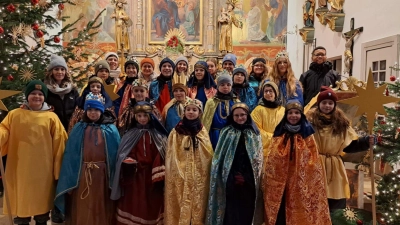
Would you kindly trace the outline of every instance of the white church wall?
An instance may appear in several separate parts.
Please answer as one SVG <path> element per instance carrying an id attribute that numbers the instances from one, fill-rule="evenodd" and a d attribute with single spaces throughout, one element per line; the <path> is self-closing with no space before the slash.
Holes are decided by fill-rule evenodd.
<path id="1" fill-rule="evenodd" d="M 365 64 L 362 60 L 362 44 L 368 42 L 400 34 L 400 28 L 399 24 L 400 18 L 400 14 L 398 10 L 400 7 L 400 1 L 396 0 L 388 0 L 382 1 L 368 0 L 361 1 L 345 1 L 344 7 L 345 19 L 343 30 L 344 33 L 350 30 L 350 19 L 354 17 L 355 21 L 354 27 L 357 28 L 362 26 L 365 30 L 355 39 L 353 53 L 353 76 L 360 79 L 364 79 L 365 75 L 360 74 Z M 314 22 L 316 43 L 317 46 L 324 46 L 327 50 L 327 54 L 328 58 L 333 58 L 342 56 L 345 49 L 345 41 L 342 37 L 342 33 L 334 32 L 326 25 L 322 25 L 316 16 Z M 298 78 L 303 71 L 302 65 L 303 55 L 303 43 L 299 35 L 288 35 L 288 50 L 291 54 L 291 61 L 296 60 L 293 64 L 293 68 Z M 303 23 L 302 19 L 303 11 L 302 6 L 305 1 L 295 0 L 289 0 L 289 8 L 288 31 L 293 25 L 297 24 L 299 28 L 303 27 Z M 396 62 L 387 62 L 392 65 Z M 301 41 L 295 41 L 296 38 Z M 309 54 L 307 57 L 310 58 Z"/>

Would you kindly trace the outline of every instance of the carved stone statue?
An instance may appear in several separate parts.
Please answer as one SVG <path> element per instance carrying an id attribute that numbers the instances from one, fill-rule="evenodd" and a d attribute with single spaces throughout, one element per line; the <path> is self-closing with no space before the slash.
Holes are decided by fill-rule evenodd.
<path id="1" fill-rule="evenodd" d="M 355 32 L 350 36 L 346 36 L 348 35 L 343 34 L 343 36 L 346 40 L 345 47 L 344 55 L 345 59 L 344 58 L 345 68 L 344 73 L 349 73 L 351 68 L 351 63 L 353 59 L 351 48 L 352 44 L 353 44 L 353 40 L 356 36 L 356 35 L 360 33 L 360 30 L 355 30 Z"/>
<path id="2" fill-rule="evenodd" d="M 241 21 L 240 21 L 236 18 L 234 13 L 233 10 L 237 1 L 238 0 L 229 0 L 227 3 L 228 5 L 226 13 L 225 10 L 221 10 L 221 14 L 218 18 L 218 21 L 220 25 L 220 37 L 219 50 L 223 53 L 231 52 L 233 51 L 232 28 L 232 24 L 241 29 L 243 25 Z"/>
<path id="3" fill-rule="evenodd" d="M 306 0 L 304 5 L 303 6 L 303 16 L 304 26 L 307 27 L 313 27 L 314 25 L 314 18 L 315 4 L 315 0 Z"/>
<path id="4" fill-rule="evenodd" d="M 127 4 L 127 0 L 114 0 L 115 4 L 115 10 L 113 14 L 111 16 L 112 19 L 115 19 L 115 37 L 117 52 L 120 53 L 127 53 L 129 52 L 130 46 L 128 28 L 132 23 L 132 22 L 127 14 L 124 9 L 124 4 Z"/>
<path id="5" fill-rule="evenodd" d="M 328 0 L 329 4 L 331 5 L 331 9 L 330 12 L 343 12 L 343 8 L 344 2 L 346 0 Z"/>

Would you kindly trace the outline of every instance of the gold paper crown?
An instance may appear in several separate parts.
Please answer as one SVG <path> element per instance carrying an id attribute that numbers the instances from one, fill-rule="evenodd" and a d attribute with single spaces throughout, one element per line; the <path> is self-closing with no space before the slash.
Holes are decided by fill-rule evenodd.
<path id="1" fill-rule="evenodd" d="M 291 109 L 297 109 L 302 112 L 303 112 L 303 106 L 298 102 L 289 102 L 287 105 L 286 103 L 285 110 L 288 111 Z"/>
<path id="2" fill-rule="evenodd" d="M 136 79 L 132 82 L 132 86 L 135 87 L 141 87 L 147 89 L 148 89 L 147 81 L 141 78 L 137 79 Z"/>
<path id="3" fill-rule="evenodd" d="M 279 52 L 276 56 L 275 59 L 275 60 L 281 57 L 283 57 L 287 59 L 289 59 L 288 52 L 284 51 Z"/>
<path id="4" fill-rule="evenodd" d="M 189 105 L 194 105 L 200 109 L 200 111 L 203 111 L 203 105 L 201 101 L 197 99 L 190 99 L 190 98 L 185 102 L 184 106 L 185 108 Z"/>
<path id="5" fill-rule="evenodd" d="M 94 76 L 90 78 L 88 83 L 91 84 L 89 83 L 93 83 L 97 82 L 102 84 L 103 85 L 104 85 L 103 80 L 100 78 L 96 76 Z"/>
<path id="6" fill-rule="evenodd" d="M 235 109 L 240 108 L 244 109 L 247 113 L 250 111 L 248 106 L 246 106 L 248 105 L 242 102 L 238 102 L 240 103 L 235 103 L 232 107 L 231 111 L 232 113 Z"/>
<path id="7" fill-rule="evenodd" d="M 186 85 L 181 83 L 176 83 L 172 85 L 172 91 L 174 92 L 175 89 L 183 89 L 186 94 L 187 94 L 188 90 Z"/>
<path id="8" fill-rule="evenodd" d="M 145 113 L 151 113 L 153 110 L 152 106 L 147 104 L 142 105 L 140 104 L 136 104 L 134 107 L 134 113 L 144 112 Z"/>

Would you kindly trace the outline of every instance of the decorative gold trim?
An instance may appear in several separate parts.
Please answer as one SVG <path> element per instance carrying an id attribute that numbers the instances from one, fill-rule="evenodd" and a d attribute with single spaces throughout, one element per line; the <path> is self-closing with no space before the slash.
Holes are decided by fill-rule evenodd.
<path id="1" fill-rule="evenodd" d="M 317 12 L 316 15 L 319 21 L 322 25 L 326 25 L 327 23 L 327 21 L 325 19 L 325 14 L 328 12 Z"/>
<path id="2" fill-rule="evenodd" d="M 328 24 L 330 29 L 333 31 L 335 31 L 336 25 L 336 19 L 339 17 L 325 17 L 325 19 L 327 23 Z"/>
<path id="3" fill-rule="evenodd" d="M 301 37 L 302 37 L 303 42 L 307 42 L 307 36 L 309 31 L 305 30 L 300 30 L 299 32 Z"/>
<path id="4" fill-rule="evenodd" d="M 248 106 L 247 105 L 247 104 L 240 102 L 238 103 L 236 103 L 232 106 L 231 111 L 232 112 L 236 109 L 238 108 L 242 108 L 246 110 L 248 112 L 250 111 Z"/>
<path id="5" fill-rule="evenodd" d="M 361 81 L 356 78 L 352 76 L 351 76 L 344 80 L 338 81 L 336 82 L 337 88 L 336 88 L 332 90 L 349 91 L 356 91 L 355 87 L 353 86 L 357 86 L 362 88 L 366 88 L 366 83 L 363 81 Z"/>

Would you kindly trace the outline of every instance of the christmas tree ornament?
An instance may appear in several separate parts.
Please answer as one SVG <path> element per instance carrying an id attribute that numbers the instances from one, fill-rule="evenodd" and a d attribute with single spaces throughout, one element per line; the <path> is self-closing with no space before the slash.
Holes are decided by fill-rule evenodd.
<path id="1" fill-rule="evenodd" d="M 10 35 L 12 39 L 13 44 L 16 45 L 17 45 L 17 43 L 18 39 L 22 32 L 22 24 L 20 24 L 20 25 L 12 27 Z"/>
<path id="2" fill-rule="evenodd" d="M 39 24 L 37 23 L 33 23 L 35 24 L 32 24 L 31 28 L 36 31 L 37 30 L 39 29 Z"/>
<path id="3" fill-rule="evenodd" d="M 389 96 L 389 92 L 388 88 L 386 88 L 385 95 L 388 96 Z"/>
<path id="4" fill-rule="evenodd" d="M 0 34 L 3 34 L 4 33 L 4 29 L 1 25 L 0 27 Z"/>
<path id="5" fill-rule="evenodd" d="M 39 0 L 31 0 L 31 4 L 34 6 L 38 4 L 39 2 Z"/>
<path id="6" fill-rule="evenodd" d="M 394 82 L 396 80 L 396 76 L 392 75 L 390 77 L 390 81 Z"/>
<path id="7" fill-rule="evenodd" d="M 60 3 L 58 6 L 59 10 L 64 10 L 64 6 L 65 7 L 63 3 Z"/>
<path id="8" fill-rule="evenodd" d="M 357 225 L 363 225 L 363 221 L 359 219 L 356 221 Z"/>
<path id="9" fill-rule="evenodd" d="M 37 32 L 36 30 L 36 35 L 38 38 L 42 38 L 44 34 L 42 30 L 38 30 Z"/>
<path id="10" fill-rule="evenodd" d="M 7 107 L 6 107 L 2 101 L 2 99 L 15 95 L 21 93 L 21 91 L 2 90 L 0 90 L 0 110 L 8 111 Z M 0 77 L 0 84 L 2 80 L 2 77 Z"/>
<path id="11" fill-rule="evenodd" d="M 59 43 L 60 41 L 61 40 L 59 36 L 55 36 L 53 39 L 53 40 L 55 43 Z"/>
<path id="12" fill-rule="evenodd" d="M 9 4 L 6 8 L 8 11 L 12 13 L 13 12 L 15 12 L 16 8 L 13 4 Z"/>
<path id="13" fill-rule="evenodd" d="M 8 82 L 9 81 L 13 81 L 14 79 L 14 78 L 10 73 L 7 77 Z"/>
<path id="14" fill-rule="evenodd" d="M 35 74 L 33 70 L 30 68 L 22 68 L 19 73 L 20 73 L 20 78 L 22 81 L 27 82 L 33 80 L 35 78 Z"/>

